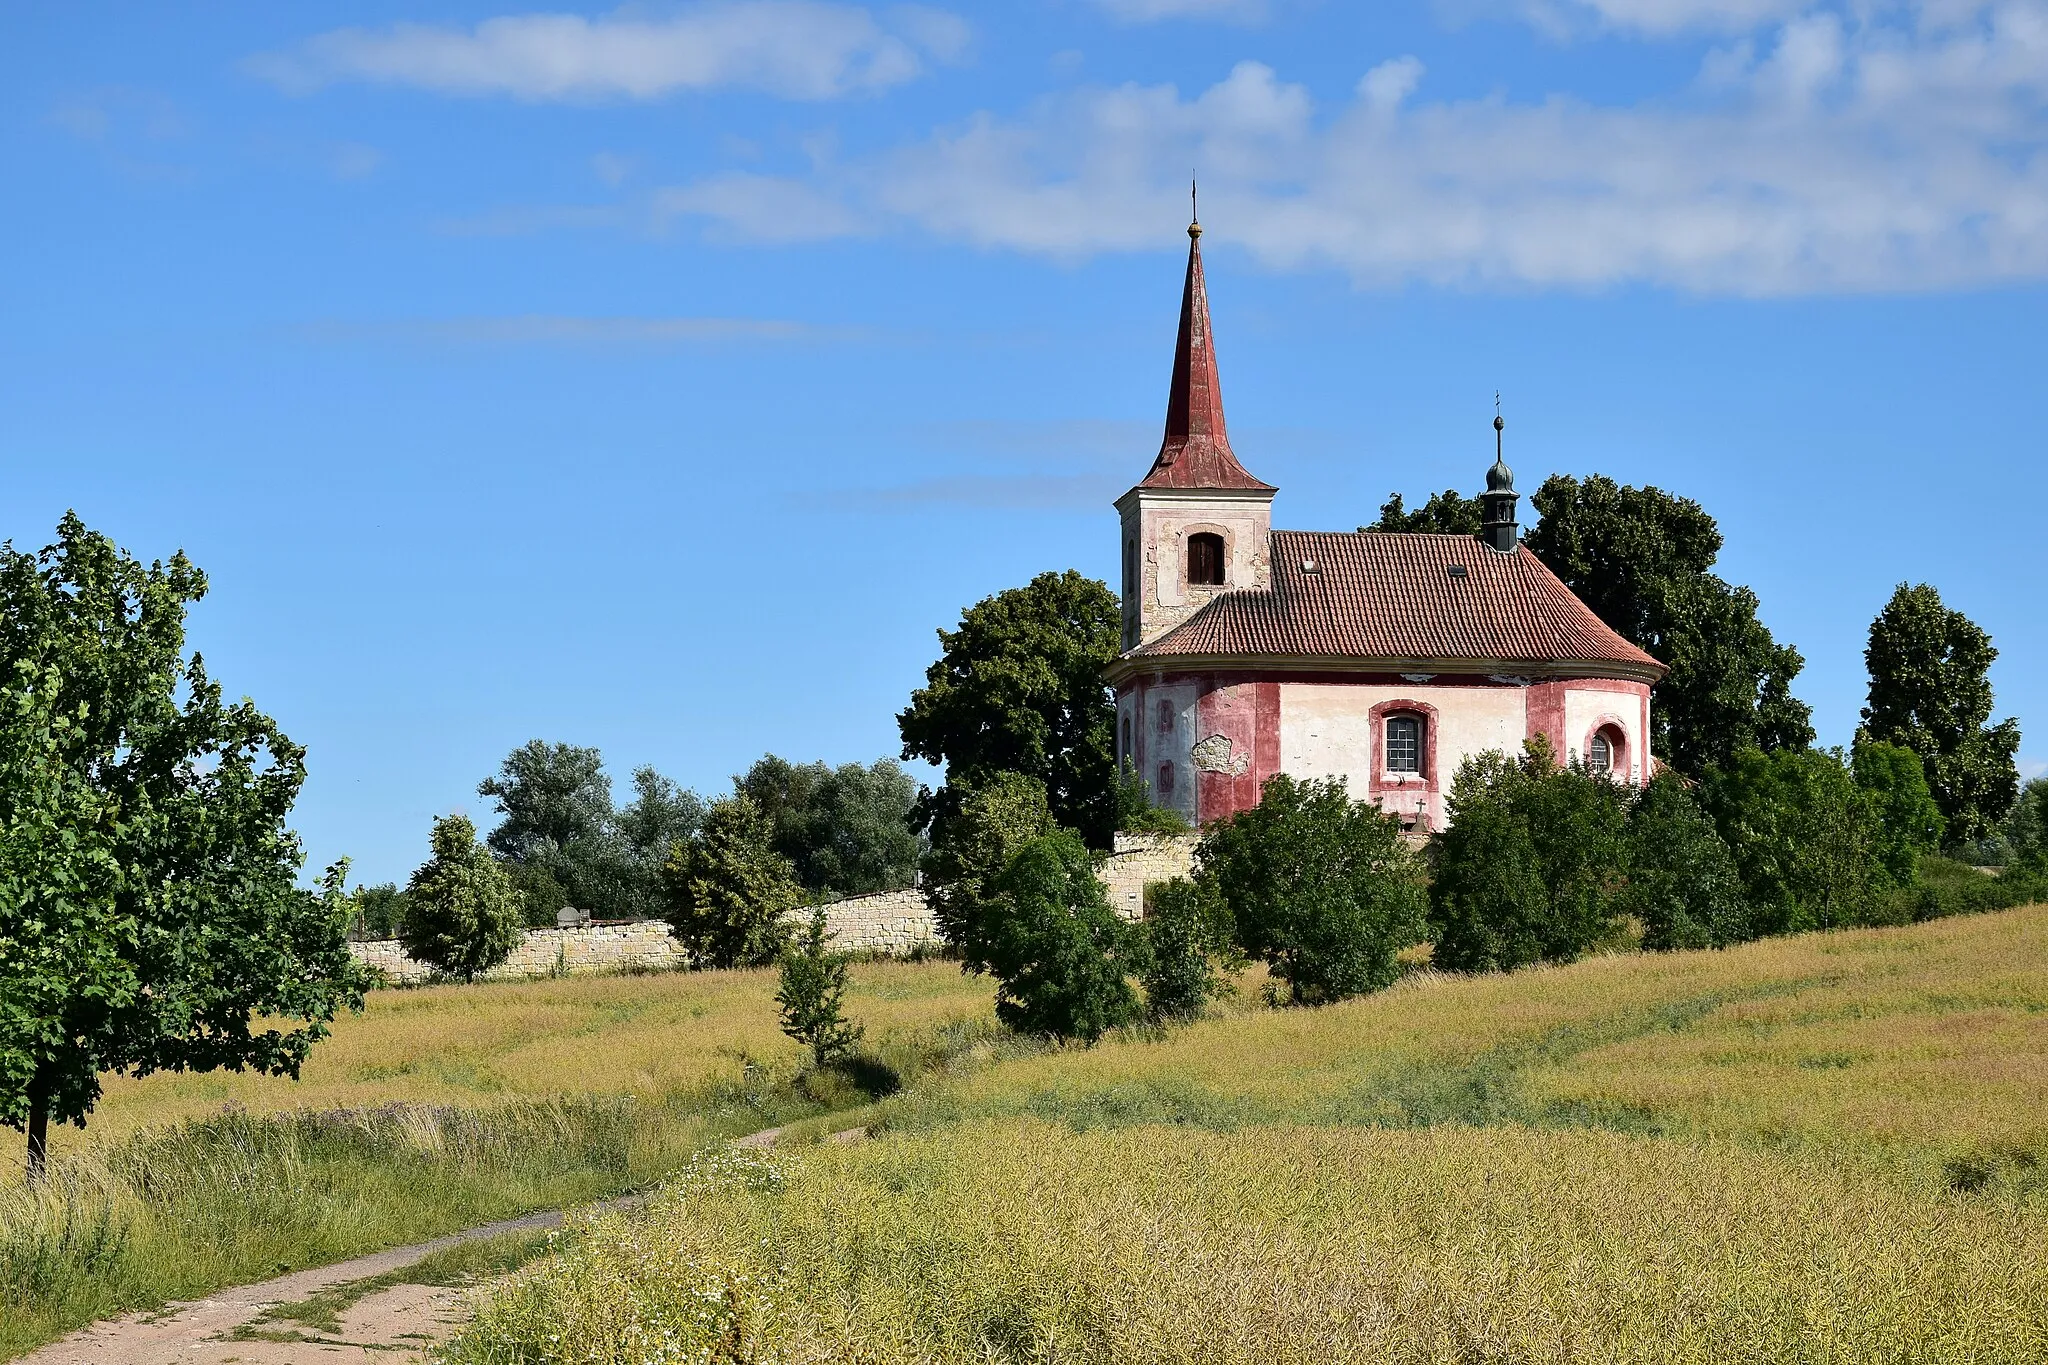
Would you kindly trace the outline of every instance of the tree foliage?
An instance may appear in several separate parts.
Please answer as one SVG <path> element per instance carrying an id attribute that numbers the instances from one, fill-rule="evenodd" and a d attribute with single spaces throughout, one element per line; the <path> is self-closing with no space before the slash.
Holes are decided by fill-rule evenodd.
<path id="1" fill-rule="evenodd" d="M 431 858 L 413 873 L 406 891 L 406 913 L 400 927 L 400 939 L 408 955 L 450 976 L 470 981 L 506 960 L 520 940 L 525 918 L 523 899 L 502 867 L 477 840 L 473 824 L 461 815 L 437 818 L 431 831 Z"/>
<path id="2" fill-rule="evenodd" d="M 1859 735 L 1907 748 L 1920 756 L 1929 790 L 1945 821 L 1947 838 L 1958 845 L 1988 836 L 2015 801 L 2020 786 L 2015 759 L 2021 736 L 2016 719 L 1990 724 L 1994 698 L 1987 670 L 1998 655 L 1988 634 L 1962 613 L 1947 608 L 1934 587 L 1900 584 L 1871 627 L 1865 656 L 1871 683 Z"/>
<path id="3" fill-rule="evenodd" d="M 780 986 L 776 998 L 781 1014 L 782 1032 L 810 1050 L 815 1067 L 829 1067 L 849 1057 L 865 1032 L 862 1026 L 845 1018 L 844 999 L 848 978 L 848 958 L 828 947 L 825 910 L 816 907 L 803 934 L 783 952 L 780 961 Z"/>
<path id="4" fill-rule="evenodd" d="M 964 780 L 954 786 L 953 800 L 940 816 L 922 865 L 927 893 L 940 935 L 960 954 L 964 967 L 972 973 L 992 970 L 993 942 L 1005 907 L 992 885 L 1020 848 L 1055 829 L 1043 784 L 1033 776 L 1001 772 Z"/>
<path id="5" fill-rule="evenodd" d="M 1130 1024 L 1140 1015 L 1140 1004 L 1129 978 L 1144 968 L 1142 934 L 1113 911 L 1095 871 L 1093 854 L 1073 831 L 1060 829 L 1024 844 L 992 883 L 991 891 L 1005 908 L 992 922 L 988 942 L 988 966 L 997 981 L 996 1012 L 1001 1022 L 1022 1033 L 1095 1040 L 1110 1029 Z"/>
<path id="6" fill-rule="evenodd" d="M 1228 994 L 1231 988 L 1218 965 L 1241 966 L 1233 917 L 1213 882 L 1176 878 L 1146 888 L 1146 913 L 1143 923 L 1147 949 L 1142 976 L 1148 1016 L 1157 1023 L 1200 1018 L 1210 1001 Z"/>
<path id="7" fill-rule="evenodd" d="M 663 871 L 670 925 L 697 965 L 721 968 L 763 966 L 775 961 L 790 936 L 782 916 L 803 904 L 804 894 L 789 860 L 773 849 L 769 819 L 747 794 L 740 792 L 712 803 L 695 838 L 675 844 Z"/>
<path id="8" fill-rule="evenodd" d="M 1760 936 L 1882 922 L 1888 903 L 1885 893 L 1895 887 L 1884 861 L 1886 842 L 1877 798 L 1857 785 L 1847 760 L 1838 752 L 1815 749 L 1767 754 L 1752 749 L 1738 755 L 1727 767 L 1710 770 L 1701 783 L 1702 800 L 1731 850 Z"/>
<path id="9" fill-rule="evenodd" d="M 1119 651 L 1121 623 L 1117 598 L 1104 584 L 1073 571 L 1041 574 L 1024 587 L 1002 591 L 966 609 L 956 630 L 938 632 L 943 652 L 898 718 L 904 756 L 944 765 L 948 790 L 923 803 L 920 814 L 927 825 L 943 816 L 957 786 L 1001 772 L 1023 773 L 1043 783 L 1056 821 L 1077 830 L 1096 848 L 1109 847 L 1116 824 L 1114 704 L 1101 675 Z"/>
<path id="10" fill-rule="evenodd" d="M 914 883 L 920 847 L 912 823 L 916 799 L 916 785 L 895 760 L 883 759 L 867 766 L 852 762 L 833 768 L 820 761 L 798 766 L 770 753 L 757 761 L 735 784 L 756 802 L 772 824 L 771 844 L 794 864 L 800 882 L 816 897 L 850 896 L 903 888 Z"/>
<path id="11" fill-rule="evenodd" d="M 404 915 L 405 893 L 393 881 L 380 884 L 358 886 L 351 895 L 348 923 L 349 937 L 360 940 L 379 940 L 395 938 Z"/>
<path id="12" fill-rule="evenodd" d="M 1302 781 L 1280 773 L 1266 782 L 1260 804 L 1211 829 L 1199 846 L 1200 877 L 1230 910 L 1243 949 L 1265 961 L 1298 1003 L 1319 1004 L 1382 989 L 1399 977 L 1398 952 L 1423 938 L 1425 921 L 1420 869 L 1401 837 L 1399 822 L 1369 802 L 1352 802 L 1343 781 Z"/>
<path id="13" fill-rule="evenodd" d="M 633 772 L 634 798 L 623 807 L 614 809 L 611 783 L 600 750 L 534 739 L 516 749 L 503 761 L 499 773 L 479 784 L 478 794 L 492 798 L 502 821 L 488 836 L 489 847 L 516 868 L 515 879 L 530 895 L 530 910 L 537 920 L 547 902 L 546 923 L 564 903 L 604 918 L 639 918 L 661 914 L 660 870 L 673 843 L 692 835 L 703 815 L 701 799 L 645 765 Z"/>
<path id="14" fill-rule="evenodd" d="M 1532 740 L 1518 760 L 1495 751 L 1466 759 L 1455 776 L 1449 803 L 1449 827 L 1431 838 L 1433 877 L 1430 893 L 1435 965 L 1455 970 L 1510 969 L 1539 961 L 1571 961 L 1615 929 L 1626 862 L 1626 797 L 1621 785 L 1574 765 L 1559 768 L 1545 742 Z"/>
<path id="15" fill-rule="evenodd" d="M 1904 887 L 1913 884 L 1921 855 L 1935 853 L 1942 846 L 1946 822 L 1928 787 L 1921 758 L 1910 749 L 1865 737 L 1854 745 L 1851 760 L 1852 774 L 1857 786 L 1871 798 L 1879 837 L 1878 855 L 1894 885 Z"/>
<path id="16" fill-rule="evenodd" d="M 1484 506 L 1480 497 L 1467 497 L 1451 488 L 1429 497 L 1424 506 L 1413 512 L 1406 510 L 1402 495 L 1396 492 L 1381 506 L 1379 520 L 1369 529 L 1385 532 L 1415 532 L 1477 535 L 1482 530 Z"/>
<path id="17" fill-rule="evenodd" d="M 32 1168 L 39 1167 L 49 1121 L 83 1123 L 99 1096 L 103 1073 L 228 1069 L 294 1076 L 338 1010 L 361 1006 L 365 978 L 346 950 L 345 864 L 329 870 L 317 895 L 296 885 L 303 853 L 284 823 L 305 779 L 304 752 L 247 699 L 230 704 L 185 642 L 186 609 L 205 595 L 206 577 L 181 554 L 146 567 L 67 513 L 54 544 L 37 554 L 0 545 L 0 1119 L 29 1133 Z"/>
<path id="18" fill-rule="evenodd" d="M 1636 917 L 1643 929 L 1643 947 L 1654 950 L 1724 947 L 1755 937 L 1755 928 L 1732 855 L 1716 827 L 1680 778 L 1669 772 L 1658 776 L 1635 798 L 1627 817 L 1627 887 L 1620 903 L 1623 911 Z"/>
<path id="19" fill-rule="evenodd" d="M 1790 686 L 1805 662 L 1794 647 L 1778 644 L 1757 617 L 1758 602 L 1751 589 L 1732 586 L 1710 572 L 1723 542 L 1713 519 L 1697 503 L 1651 487 L 1625 487 L 1602 475 L 1580 479 L 1559 475 L 1548 479 L 1531 499 L 1542 519 L 1526 536 L 1526 545 L 1609 626 L 1668 666 L 1670 672 L 1656 687 L 1651 751 L 1690 775 L 1727 760 L 1743 748 L 1800 749 L 1813 743 L 1810 709 L 1791 695 Z"/>

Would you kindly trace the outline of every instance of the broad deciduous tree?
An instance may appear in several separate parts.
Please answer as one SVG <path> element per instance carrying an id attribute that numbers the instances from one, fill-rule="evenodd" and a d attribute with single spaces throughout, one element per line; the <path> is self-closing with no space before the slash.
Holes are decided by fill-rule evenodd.
<path id="1" fill-rule="evenodd" d="M 1384 988 L 1399 977 L 1398 952 L 1422 939 L 1426 927 L 1420 866 L 1401 838 L 1399 822 L 1372 803 L 1352 801 L 1343 781 L 1300 781 L 1280 773 L 1265 783 L 1260 804 L 1211 829 L 1198 847 L 1199 874 L 1230 909 L 1241 945 L 1286 983 L 1296 1003 L 1321 1004 Z"/>
<path id="2" fill-rule="evenodd" d="M 1381 506 L 1379 519 L 1371 529 L 1386 532 L 1416 532 L 1477 535 L 1482 527 L 1484 508 L 1480 498 L 1463 496 L 1455 490 L 1448 489 L 1430 496 L 1422 508 L 1412 512 L 1406 510 L 1402 495 L 1396 492 Z"/>
<path id="3" fill-rule="evenodd" d="M 905 758 L 921 758 L 945 768 L 948 786 L 1003 771 L 1028 774 L 1044 784 L 1054 818 L 1081 833 L 1093 847 L 1108 848 L 1116 824 L 1114 703 L 1101 675 L 1119 651 L 1121 624 L 1117 598 L 1103 583 L 1072 571 L 1041 574 L 1024 587 L 1003 591 L 966 609 L 956 630 L 938 632 L 943 651 L 898 719 Z M 927 821 L 939 816 L 949 798 L 941 792 L 921 812 Z"/>
<path id="4" fill-rule="evenodd" d="M 1677 774 L 1663 773 L 1635 798 L 1627 819 L 1628 884 L 1620 905 L 1643 926 L 1643 947 L 1654 950 L 1724 947 L 1754 938 L 1755 929 L 1732 853 L 1709 817 Z"/>
<path id="5" fill-rule="evenodd" d="M 2021 735 L 2015 718 L 1990 725 L 1994 697 L 1987 670 L 1997 656 L 1989 635 L 1962 613 L 1947 608 L 1932 586 L 1900 584 L 1870 628 L 1866 657 L 1870 680 L 1868 702 L 1862 713 L 1861 735 L 1911 750 L 1920 756 L 1930 791 L 1945 820 L 1947 839 L 1961 845 L 1987 836 L 2012 806 L 2020 787 L 2015 759 Z"/>
<path id="6" fill-rule="evenodd" d="M 0 1118 L 29 1134 L 31 1166 L 40 1169 L 49 1121 L 83 1123 L 99 1095 L 101 1074 L 225 1068 L 294 1076 L 338 1010 L 360 1006 L 365 979 L 346 950 L 345 864 L 329 870 L 318 895 L 296 885 L 303 853 L 285 821 L 305 778 L 304 753 L 248 700 L 228 704 L 196 654 L 185 655 L 185 612 L 206 593 L 206 578 L 181 554 L 146 567 L 68 514 L 53 545 L 36 555 L 0 546 Z"/>
<path id="7" fill-rule="evenodd" d="M 798 766 L 770 753 L 754 763 L 736 785 L 754 799 L 771 821 L 773 846 L 791 860 L 805 889 L 818 896 L 858 895 L 907 887 L 914 881 L 920 848 L 912 823 L 916 800 L 916 784 L 897 762 L 885 758 L 867 766 L 852 762 L 833 768 L 820 761 Z"/>
<path id="8" fill-rule="evenodd" d="M 1000 772 L 967 778 L 953 785 L 952 798 L 940 815 L 922 865 L 927 893 L 941 937 L 959 953 L 968 972 L 990 971 L 993 939 L 1005 908 L 992 885 L 1020 848 L 1055 829 L 1043 783 L 1025 774 Z"/>
<path id="9" fill-rule="evenodd" d="M 1856 784 L 1848 762 L 1839 752 L 1814 749 L 1766 754 L 1753 749 L 1737 755 L 1726 767 L 1709 770 L 1701 784 L 1701 796 L 1734 857 L 1760 936 L 1882 922 L 1889 910 L 1888 893 L 1895 885 L 1884 862 L 1885 838 L 1876 798 Z"/>
<path id="10" fill-rule="evenodd" d="M 1799 749 L 1813 743 L 1810 709 L 1791 695 L 1790 686 L 1804 664 L 1797 649 L 1777 643 L 1757 617 L 1758 603 L 1752 590 L 1728 584 L 1710 571 L 1723 542 L 1713 519 L 1697 503 L 1652 487 L 1632 488 L 1600 475 L 1581 480 L 1561 475 L 1548 478 L 1531 499 L 1542 519 L 1526 536 L 1527 546 L 1609 626 L 1668 666 L 1670 672 L 1655 688 L 1652 752 L 1689 774 L 1726 761 L 1742 749 Z"/>
<path id="11" fill-rule="evenodd" d="M 1094 1040 L 1107 1030 L 1134 1022 L 1141 1008 L 1129 978 L 1143 968 L 1142 932 L 1116 915 L 1096 874 L 1092 854 L 1076 834 L 1063 828 L 1020 847 L 991 887 L 1006 909 L 995 921 L 989 943 L 988 966 L 997 980 L 996 1012 L 1001 1021 L 1019 1032 Z"/>

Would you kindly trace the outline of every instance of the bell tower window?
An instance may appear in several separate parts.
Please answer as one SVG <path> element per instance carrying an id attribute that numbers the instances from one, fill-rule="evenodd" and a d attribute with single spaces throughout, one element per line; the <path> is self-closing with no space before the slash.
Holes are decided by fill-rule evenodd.
<path id="1" fill-rule="evenodd" d="M 1225 562 L 1223 537 L 1210 531 L 1190 535 L 1187 544 L 1187 556 L 1188 580 L 1189 584 L 1219 586 L 1225 584 Z"/>

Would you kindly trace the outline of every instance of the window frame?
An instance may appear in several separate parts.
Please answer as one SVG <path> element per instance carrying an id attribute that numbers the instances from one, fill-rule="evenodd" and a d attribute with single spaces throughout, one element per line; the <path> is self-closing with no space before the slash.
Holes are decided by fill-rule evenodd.
<path id="1" fill-rule="evenodd" d="M 1191 586 L 1219 587 L 1228 585 L 1228 546 L 1223 535 L 1215 531 L 1204 530 L 1190 533 L 1186 538 L 1185 571 L 1186 582 Z M 1213 554 L 1213 560 L 1210 566 L 1214 577 L 1196 577 L 1198 548 L 1206 556 Z"/>
<path id="2" fill-rule="evenodd" d="M 1382 719 L 1380 738 L 1381 744 L 1381 771 L 1388 775 L 1404 778 L 1424 776 L 1427 720 L 1422 716 L 1408 710 L 1386 714 Z M 1406 748 L 1406 766 L 1396 766 L 1397 747 Z M 1396 726 L 1409 726 L 1409 733 L 1397 742 L 1395 735 Z"/>

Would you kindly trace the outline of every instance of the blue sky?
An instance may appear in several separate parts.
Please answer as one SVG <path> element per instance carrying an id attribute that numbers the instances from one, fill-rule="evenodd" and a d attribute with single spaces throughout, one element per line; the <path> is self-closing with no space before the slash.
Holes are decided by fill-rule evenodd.
<path id="1" fill-rule="evenodd" d="M 404 878 L 437 812 L 488 813 L 473 788 L 507 750 L 533 736 L 602 746 L 619 784 L 643 761 L 708 792 L 764 751 L 837 762 L 895 753 L 894 718 L 963 605 L 1048 568 L 1115 569 L 1114 498 L 1156 451 L 1178 301 L 1188 170 L 1198 167 L 1224 392 L 1237 453 L 1280 492 L 1278 525 L 1342 529 L 1370 520 L 1388 492 L 1479 487 L 1497 389 L 1523 488 L 1553 471 L 1606 473 L 1699 497 L 1725 529 L 1724 573 L 1757 589 L 1768 624 L 1809 659 L 1798 686 L 1828 743 L 1847 741 L 1864 694 L 1863 633 L 1896 582 L 1928 581 L 1995 634 L 1999 714 L 2021 717 L 2029 772 L 2048 761 L 2048 636 L 2039 606 L 2048 212 L 2048 0 L 1806 3 L 1801 0 L 1463 0 L 1370 6 L 1305 0 L 1037 0 L 931 7 L 760 0 L 564 11 L 416 0 L 404 4 L 10 5 L 0 29 L 0 164 L 14 189 L 0 227 L 0 535 L 40 546 L 68 506 L 145 558 L 184 547 L 213 577 L 192 635 L 227 688 L 256 697 L 311 754 L 299 821 L 314 866 L 348 853 L 364 879 Z"/>

